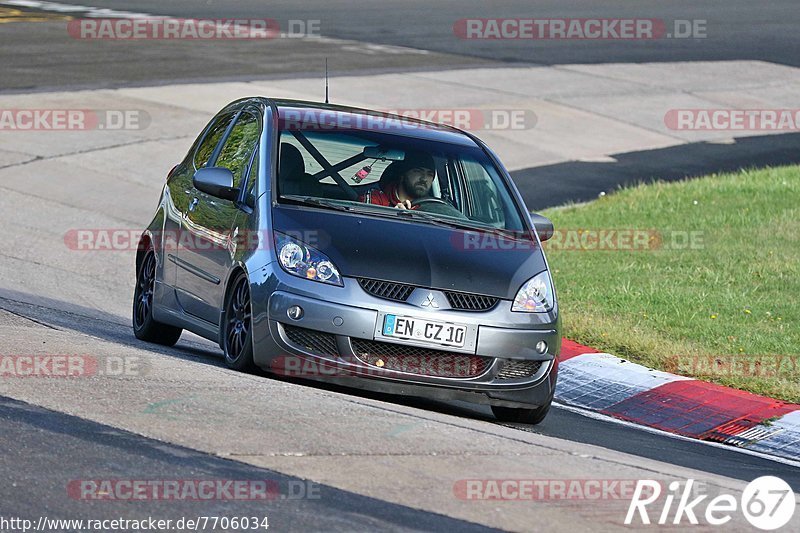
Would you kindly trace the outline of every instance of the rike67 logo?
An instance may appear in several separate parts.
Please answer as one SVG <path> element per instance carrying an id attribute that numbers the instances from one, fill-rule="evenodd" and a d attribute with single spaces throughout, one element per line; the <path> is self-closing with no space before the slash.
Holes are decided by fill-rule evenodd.
<path id="1" fill-rule="evenodd" d="M 782 479 L 772 476 L 762 476 L 752 481 L 745 487 L 740 499 L 730 494 L 721 494 L 709 499 L 709 495 L 703 494 L 697 496 L 693 489 L 694 480 L 690 479 L 683 483 L 676 481 L 669 483 L 667 491 L 662 491 L 661 483 L 654 480 L 638 480 L 624 523 L 628 525 L 633 524 L 683 525 L 687 523 L 694 525 L 700 524 L 703 519 L 706 524 L 717 526 L 724 525 L 731 521 L 734 515 L 741 512 L 751 526 L 761 530 L 771 531 L 785 526 L 792 518 L 796 505 L 795 496 L 790 486 Z"/>

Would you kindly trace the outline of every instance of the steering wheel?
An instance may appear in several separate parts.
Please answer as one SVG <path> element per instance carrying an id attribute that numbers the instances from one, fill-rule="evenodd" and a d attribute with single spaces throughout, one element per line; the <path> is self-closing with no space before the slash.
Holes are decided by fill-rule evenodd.
<path id="1" fill-rule="evenodd" d="M 411 202 L 411 206 L 414 207 L 432 203 L 441 204 L 445 205 L 449 207 L 453 207 L 450 203 L 440 198 L 432 197 L 425 197 L 416 199 Z"/>
<path id="2" fill-rule="evenodd" d="M 453 217 L 466 219 L 467 217 L 449 202 L 443 199 L 434 197 L 423 197 L 410 202 L 412 207 L 420 206 L 419 210 Z"/>

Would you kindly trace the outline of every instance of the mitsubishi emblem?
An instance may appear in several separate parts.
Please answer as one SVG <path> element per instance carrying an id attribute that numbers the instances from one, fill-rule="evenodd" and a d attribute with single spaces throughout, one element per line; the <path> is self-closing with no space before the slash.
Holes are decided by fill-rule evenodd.
<path id="1" fill-rule="evenodd" d="M 421 305 L 421 307 L 430 307 L 438 309 L 440 307 L 439 306 L 436 301 L 434 296 L 433 293 L 429 293 L 426 299 Z"/>

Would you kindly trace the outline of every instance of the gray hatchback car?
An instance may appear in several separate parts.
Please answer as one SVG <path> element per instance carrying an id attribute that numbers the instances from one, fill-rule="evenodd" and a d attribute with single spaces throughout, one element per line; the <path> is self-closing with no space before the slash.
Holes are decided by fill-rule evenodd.
<path id="1" fill-rule="evenodd" d="M 545 418 L 553 398 L 561 338 L 556 293 L 541 244 L 554 231 L 548 219 L 528 212 L 508 173 L 490 149 L 474 135 L 454 128 L 363 109 L 300 101 L 251 98 L 234 101 L 219 112 L 203 130 L 184 159 L 169 172 L 155 216 L 142 235 L 136 258 L 137 277 L 133 301 L 133 328 L 137 338 L 166 345 L 175 345 L 184 328 L 219 343 L 228 367 L 324 381 L 381 392 L 488 404 L 500 420 L 537 424 Z"/>

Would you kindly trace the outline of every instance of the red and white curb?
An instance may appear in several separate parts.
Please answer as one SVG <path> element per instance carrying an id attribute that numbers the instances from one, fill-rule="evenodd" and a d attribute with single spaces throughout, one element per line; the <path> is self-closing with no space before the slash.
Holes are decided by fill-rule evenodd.
<path id="1" fill-rule="evenodd" d="M 559 360 L 559 379 L 554 398 L 560 403 L 600 413 L 604 415 L 686 437 L 728 444 L 750 450 L 793 460 L 800 460 L 800 405 L 793 404 L 719 385 L 648 368 L 564 339 Z"/>

